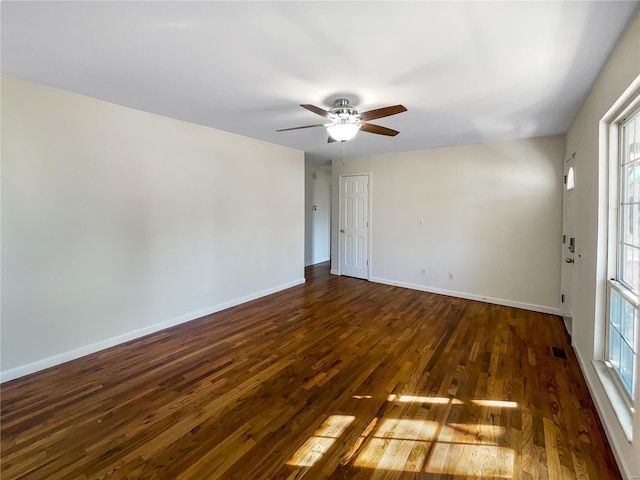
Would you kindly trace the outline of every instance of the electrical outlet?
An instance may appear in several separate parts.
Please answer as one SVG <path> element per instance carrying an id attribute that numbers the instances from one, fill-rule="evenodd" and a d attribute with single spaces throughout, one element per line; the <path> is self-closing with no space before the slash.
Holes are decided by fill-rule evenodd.
<path id="1" fill-rule="evenodd" d="M 454 279 L 454 277 L 453 273 L 450 272 L 449 275 L 449 279 L 452 280 Z"/>
<path id="2" fill-rule="evenodd" d="M 423 275 L 426 275 L 426 268 L 422 267 L 420 272 L 422 276 Z"/>
<path id="3" fill-rule="evenodd" d="M 202 287 L 201 291 L 203 295 L 205 295 L 209 294 L 209 285 L 207 284 L 203 284 Z"/>
<path id="4" fill-rule="evenodd" d="M 435 272 L 435 274 L 436 278 L 440 278 L 442 277 L 442 273 L 441 270 L 437 269 Z"/>

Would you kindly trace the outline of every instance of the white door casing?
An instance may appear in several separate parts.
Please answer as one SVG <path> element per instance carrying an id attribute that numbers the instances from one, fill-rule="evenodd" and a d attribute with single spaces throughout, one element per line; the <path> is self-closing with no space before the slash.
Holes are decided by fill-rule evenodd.
<path id="1" fill-rule="evenodd" d="M 577 186 L 576 179 L 576 171 L 574 153 L 565 163 L 565 183 L 563 191 L 563 234 L 561 279 L 562 299 L 563 299 L 561 307 L 562 314 L 568 321 L 567 327 L 570 330 L 573 313 L 572 309 L 573 291 L 573 276 L 577 254 L 575 251 L 576 243 L 574 228 L 574 212 L 575 194 Z"/>
<path id="2" fill-rule="evenodd" d="M 364 279 L 369 279 L 369 256 L 370 174 L 358 174 L 356 175 L 340 175 L 340 189 L 339 206 L 340 210 L 339 225 L 339 274 Z"/>

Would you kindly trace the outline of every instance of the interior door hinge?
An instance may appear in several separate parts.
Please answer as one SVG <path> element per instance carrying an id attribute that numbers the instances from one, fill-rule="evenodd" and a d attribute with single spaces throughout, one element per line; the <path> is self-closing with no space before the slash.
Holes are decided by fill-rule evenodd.
<path id="1" fill-rule="evenodd" d="M 366 263 L 367 267 L 369 264 L 369 260 L 367 260 Z"/>
<path id="2" fill-rule="evenodd" d="M 564 182 L 562 183 L 567 184 L 567 175 L 564 175 Z"/>
<path id="3" fill-rule="evenodd" d="M 561 303 L 564 303 L 565 301 L 565 296 L 563 293 L 561 296 Z"/>

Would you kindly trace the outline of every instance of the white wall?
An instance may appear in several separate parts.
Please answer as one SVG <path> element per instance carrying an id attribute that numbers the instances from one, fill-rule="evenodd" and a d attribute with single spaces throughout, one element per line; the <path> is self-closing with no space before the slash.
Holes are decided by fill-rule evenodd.
<path id="1" fill-rule="evenodd" d="M 330 169 L 307 164 L 305 168 L 305 266 L 328 261 L 330 256 L 331 181 L 331 173 Z M 312 210 L 315 205 L 317 210 Z"/>
<path id="2" fill-rule="evenodd" d="M 353 158 L 348 158 L 344 167 L 341 162 L 334 162 L 333 172 L 334 196 L 332 272 L 338 271 L 337 238 L 339 174 L 359 172 L 372 172 L 371 199 L 371 280 L 541 311 L 557 313 L 559 309 L 560 283 L 562 194 L 564 135 L 515 141 L 424 150 Z M 424 227 L 417 227 L 418 219 L 424 220 Z M 442 278 L 436 278 L 436 270 L 441 270 Z M 421 275 L 421 267 L 426 267 L 426 275 Z M 450 271 L 455 279 L 448 279 Z"/>
<path id="3" fill-rule="evenodd" d="M 128 108 L 84 96 L 2 76 L 2 315 L 1 336 L 3 381 L 152 331 L 303 282 L 304 236 L 304 158 L 302 152 Z"/>
<path id="4" fill-rule="evenodd" d="M 620 464 L 627 476 L 640 476 L 640 416 L 637 412 L 640 408 L 640 401 L 637 394 L 635 400 L 636 415 L 632 418 L 633 431 L 633 442 L 628 442 L 591 361 L 601 359 L 601 347 L 604 339 L 606 267 L 607 245 L 606 239 L 607 221 L 607 191 L 606 158 L 600 159 L 599 123 L 602 118 L 640 74 L 640 13 L 629 26 L 614 50 L 567 134 L 567 155 L 576 151 L 576 191 L 575 214 L 576 249 L 579 256 L 576 260 L 574 277 L 573 345 L 580 358 L 582 368 Z M 640 357 L 635 367 L 640 373 Z"/>

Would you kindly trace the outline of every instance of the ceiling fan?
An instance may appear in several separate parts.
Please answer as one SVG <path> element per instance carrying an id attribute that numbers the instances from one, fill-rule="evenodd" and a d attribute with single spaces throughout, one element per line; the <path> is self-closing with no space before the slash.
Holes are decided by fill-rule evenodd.
<path id="1" fill-rule="evenodd" d="M 328 142 L 343 141 L 347 141 L 353 138 L 359 130 L 380 135 L 395 136 L 400 132 L 389 128 L 374 124 L 368 123 L 368 121 L 401 113 L 408 110 L 402 105 L 397 105 L 380 108 L 361 113 L 358 113 L 357 109 L 349 105 L 349 100 L 342 98 L 336 100 L 333 107 L 329 110 L 325 110 L 316 106 L 308 104 L 299 105 L 308 110 L 329 120 L 329 123 L 309 125 L 275 130 L 278 132 L 317 127 L 326 127 L 329 134 Z"/>

